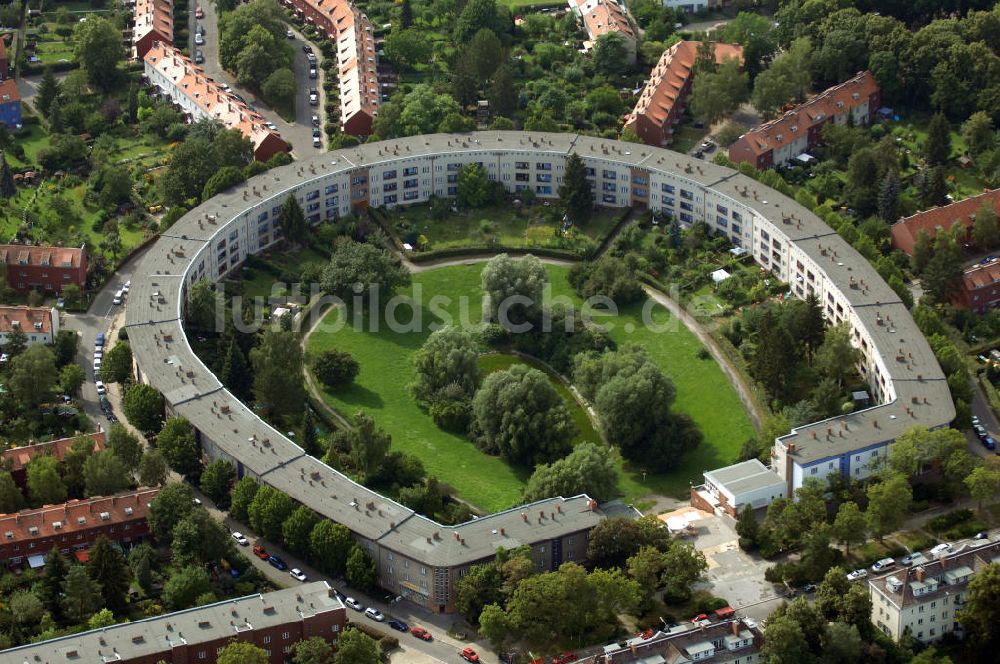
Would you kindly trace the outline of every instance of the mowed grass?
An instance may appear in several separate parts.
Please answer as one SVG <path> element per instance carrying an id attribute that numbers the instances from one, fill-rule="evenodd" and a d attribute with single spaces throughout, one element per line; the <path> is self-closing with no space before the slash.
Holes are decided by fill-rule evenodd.
<path id="1" fill-rule="evenodd" d="M 420 457 L 428 472 L 451 486 L 462 498 L 483 509 L 493 511 L 516 505 L 532 469 L 513 467 L 498 458 L 482 454 L 466 438 L 440 430 L 412 398 L 407 387 L 415 380 L 412 357 L 429 335 L 428 324 L 440 320 L 427 305 L 434 295 L 448 295 L 449 302 L 434 303 L 433 309 L 450 317 L 446 322 L 475 324 L 482 318 L 480 275 L 483 263 L 446 267 L 413 275 L 414 287 L 422 290 L 422 324 L 419 332 L 393 332 L 384 322 L 340 325 L 343 310 L 331 310 L 308 343 L 310 354 L 334 348 L 349 352 L 360 362 L 360 374 L 349 388 L 324 395 L 326 403 L 349 417 L 359 410 L 367 411 L 393 438 L 393 448 Z M 705 435 L 705 444 L 685 457 L 679 467 L 666 474 L 653 474 L 641 467 L 626 466 L 615 453 L 621 473 L 621 487 L 627 500 L 635 501 L 652 493 L 684 496 L 691 482 L 699 483 L 702 472 L 734 461 L 742 442 L 753 433 L 750 421 L 731 385 L 715 362 L 696 357 L 701 345 L 697 338 L 659 306 L 648 306 L 650 320 L 666 330 L 649 329 L 642 324 L 643 304 L 623 309 L 616 318 L 598 319 L 604 324 L 612 323 L 610 333 L 617 343 L 635 342 L 646 347 L 651 358 L 673 379 L 678 391 L 675 408 L 692 416 Z M 567 268 L 548 265 L 553 297 L 566 296 L 578 302 L 567 281 Z M 408 323 L 410 313 L 400 308 L 396 319 Z"/>

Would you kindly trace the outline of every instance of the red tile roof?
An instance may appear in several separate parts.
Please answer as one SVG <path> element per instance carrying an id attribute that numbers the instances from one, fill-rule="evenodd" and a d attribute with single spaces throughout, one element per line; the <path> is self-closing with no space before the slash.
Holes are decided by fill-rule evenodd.
<path id="1" fill-rule="evenodd" d="M 984 266 L 976 266 L 964 272 L 962 277 L 964 290 L 970 292 L 980 288 L 994 284 L 1000 280 L 1000 262 L 994 262 Z"/>
<path id="2" fill-rule="evenodd" d="M 763 124 L 743 135 L 730 149 L 730 158 L 736 161 L 756 161 L 756 157 L 793 141 L 811 127 L 826 121 L 831 117 L 845 114 L 847 110 L 869 101 L 871 95 L 880 90 L 873 74 L 869 70 L 857 74 L 849 80 L 825 90 L 776 119 Z"/>
<path id="3" fill-rule="evenodd" d="M 142 488 L 108 497 L 96 497 L 80 500 L 72 500 L 60 505 L 47 505 L 40 508 L 23 510 L 16 513 L 0 515 L 0 535 L 4 542 L 28 541 L 32 539 L 46 536 L 65 535 L 88 530 L 97 526 L 107 526 L 123 523 L 147 520 L 149 503 L 158 495 L 160 488 Z M 38 551 L 44 555 L 48 551 Z"/>
<path id="4" fill-rule="evenodd" d="M 15 101 L 22 101 L 16 83 L 13 79 L 6 79 L 0 82 L 0 103 L 7 103 Z"/>
<path id="5" fill-rule="evenodd" d="M 13 306 L 0 305 L 0 333 L 10 333 L 15 325 L 24 332 L 33 331 L 47 334 L 51 333 L 52 325 L 53 309 L 41 307 Z M 40 323 L 41 327 L 35 328 L 35 323 Z"/>
<path id="6" fill-rule="evenodd" d="M 12 471 L 22 470 L 34 458 L 46 454 L 54 456 L 57 460 L 62 461 L 66 453 L 77 439 L 76 437 L 59 439 L 45 443 L 37 443 L 9 449 L 0 452 L 0 464 Z M 95 451 L 103 450 L 105 446 L 105 435 L 103 431 L 85 435 L 90 437 L 93 441 Z"/>
<path id="7" fill-rule="evenodd" d="M 285 4 L 291 6 L 299 13 L 305 13 L 307 22 L 314 22 L 308 12 L 313 12 L 329 21 L 329 27 L 321 25 L 316 26 L 324 29 L 337 48 L 338 76 L 342 128 L 352 124 L 352 119 L 360 113 L 374 118 L 381 102 L 377 68 L 377 60 L 372 25 L 367 16 L 347 0 L 285 0 Z"/>
<path id="8" fill-rule="evenodd" d="M 173 7 L 172 0 L 136 0 L 134 12 L 135 22 L 132 40 L 134 45 L 151 32 L 155 32 L 160 40 L 167 40 L 172 42 L 173 34 Z"/>
<path id="9" fill-rule="evenodd" d="M 79 268 L 83 260 L 83 248 L 77 248 L 42 246 L 14 245 L 0 245 L 0 264 L 13 264 L 69 268 Z"/>
<path id="10" fill-rule="evenodd" d="M 144 56 L 145 66 L 154 70 L 172 83 L 171 96 L 179 95 L 187 98 L 205 114 L 228 128 L 236 129 L 250 139 L 256 156 L 258 148 L 281 140 L 277 133 L 267 127 L 265 118 L 225 91 L 188 58 L 172 46 L 157 42 Z M 270 156 L 274 151 L 268 150 Z"/>
<path id="11" fill-rule="evenodd" d="M 923 229 L 932 240 L 940 229 L 949 229 L 957 222 L 967 229 L 973 225 L 975 212 L 985 203 L 992 203 L 993 209 L 1000 213 L 1000 189 L 995 189 L 948 205 L 919 212 L 909 217 L 901 219 L 891 226 L 891 234 L 893 246 L 907 253 L 911 253 L 919 231 Z"/>
<path id="12" fill-rule="evenodd" d="M 636 42 L 636 33 L 630 21 L 627 10 L 615 0 L 570 0 L 576 5 L 575 9 L 580 13 L 590 40 L 595 42 L 603 33 L 618 32 L 632 42 Z"/>
<path id="13" fill-rule="evenodd" d="M 626 123 L 633 122 L 641 115 L 660 124 L 667 118 L 688 84 L 702 41 L 681 41 L 664 51 L 656 65 L 651 71 L 650 78 Z M 716 62 L 720 63 L 727 59 L 738 58 L 742 63 L 743 49 L 740 45 L 724 43 L 714 43 Z"/>

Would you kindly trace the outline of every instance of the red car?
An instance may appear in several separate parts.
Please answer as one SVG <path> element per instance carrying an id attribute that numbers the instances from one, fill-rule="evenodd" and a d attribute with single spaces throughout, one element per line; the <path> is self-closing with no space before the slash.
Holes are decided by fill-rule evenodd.
<path id="1" fill-rule="evenodd" d="M 571 652 L 565 652 L 558 656 L 554 656 L 552 660 L 552 664 L 565 664 L 576 661 L 578 657 L 575 653 Z"/>
<path id="2" fill-rule="evenodd" d="M 410 633 L 414 636 L 422 640 L 427 641 L 431 641 L 433 637 L 430 632 L 423 628 L 418 626 L 415 626 L 410 629 Z"/>
<path id="3" fill-rule="evenodd" d="M 707 620 L 708 620 L 708 616 L 706 614 L 702 613 L 697 615 L 690 621 L 694 624 L 696 624 L 702 621 Z"/>
<path id="4" fill-rule="evenodd" d="M 463 659 L 469 662 L 475 663 L 479 663 L 481 661 L 476 651 L 469 647 L 467 647 L 462 650 L 460 654 Z"/>
<path id="5" fill-rule="evenodd" d="M 258 545 L 253 547 L 252 551 L 257 557 L 263 560 L 268 560 L 270 556 L 263 546 Z"/>
<path id="6" fill-rule="evenodd" d="M 196 18 L 201 19 L 204 17 L 204 13 L 202 8 L 199 5 L 196 9 L 195 14 Z"/>

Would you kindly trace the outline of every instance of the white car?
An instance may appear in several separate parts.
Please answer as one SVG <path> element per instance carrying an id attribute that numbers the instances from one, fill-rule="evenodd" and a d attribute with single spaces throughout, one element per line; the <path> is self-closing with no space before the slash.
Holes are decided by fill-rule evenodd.
<path id="1" fill-rule="evenodd" d="M 322 147 L 321 138 L 319 137 L 313 137 L 313 146 L 317 148 L 321 148 Z"/>
<path id="2" fill-rule="evenodd" d="M 102 360 L 103 358 L 103 350 L 99 348 L 95 350 L 94 355 L 94 359 L 97 360 Z"/>
<path id="3" fill-rule="evenodd" d="M 205 42 L 204 37 L 202 34 L 196 34 L 195 37 L 195 44 L 198 45 L 204 45 Z"/>
<path id="4" fill-rule="evenodd" d="M 847 581 L 854 581 L 866 578 L 868 574 L 867 570 L 862 568 L 854 571 L 847 574 Z"/>
<path id="5" fill-rule="evenodd" d="M 932 548 L 929 552 L 931 556 L 938 557 L 946 555 L 952 553 L 952 545 L 949 543 L 941 543 Z"/>
<path id="6" fill-rule="evenodd" d="M 102 381 L 98 380 L 94 382 L 98 395 L 104 395 L 107 391 L 105 386 Z"/>
<path id="7" fill-rule="evenodd" d="M 286 38 L 289 39 L 294 39 L 294 34 L 292 30 L 288 29 L 287 31 L 286 29 Z"/>
<path id="8" fill-rule="evenodd" d="M 225 93 L 230 93 L 232 89 L 228 84 L 224 84 L 221 86 Z"/>
<path id="9" fill-rule="evenodd" d="M 124 294 L 123 290 L 119 289 L 115 294 L 113 298 L 113 305 L 121 305 L 123 300 Z"/>
<path id="10" fill-rule="evenodd" d="M 98 358 L 94 360 L 93 367 L 95 372 L 99 372 L 101 365 L 101 360 L 102 359 Z"/>
<path id="11" fill-rule="evenodd" d="M 364 611 L 364 607 L 362 604 L 352 597 L 348 597 L 344 599 L 344 603 L 351 608 L 357 611 Z"/>
<path id="12" fill-rule="evenodd" d="M 241 546 L 248 546 L 249 542 L 247 538 L 241 533 L 237 531 L 231 534 L 232 538 Z"/>
<path id="13" fill-rule="evenodd" d="M 892 558 L 885 558 L 878 561 L 872 565 L 871 570 L 874 572 L 880 572 L 894 566 L 896 561 Z"/>
<path id="14" fill-rule="evenodd" d="M 370 607 L 365 610 L 365 615 L 369 618 L 378 622 L 382 622 L 385 621 L 385 617 L 380 611 L 373 607 Z"/>
<path id="15" fill-rule="evenodd" d="M 295 579 L 301 582 L 305 582 L 307 579 L 307 575 L 297 568 L 294 568 L 289 571 L 289 575 Z"/>
<path id="16" fill-rule="evenodd" d="M 278 129 L 277 125 L 271 121 L 265 121 L 265 126 L 274 131 L 277 131 Z"/>

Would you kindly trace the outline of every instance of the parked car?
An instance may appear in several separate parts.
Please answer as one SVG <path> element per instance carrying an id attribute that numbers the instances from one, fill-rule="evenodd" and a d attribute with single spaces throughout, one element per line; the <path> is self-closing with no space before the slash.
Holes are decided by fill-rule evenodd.
<path id="1" fill-rule="evenodd" d="M 578 657 L 575 653 L 571 652 L 565 652 L 552 658 L 552 664 L 567 664 L 571 662 L 577 661 Z"/>
<path id="2" fill-rule="evenodd" d="M 196 34 L 203 35 L 205 34 L 205 31 L 203 25 L 199 23 L 199 24 L 196 25 Z"/>
<path id="3" fill-rule="evenodd" d="M 113 298 L 113 305 L 121 305 L 124 297 L 124 292 L 120 288 L 115 294 Z"/>
<path id="4" fill-rule="evenodd" d="M 318 127 L 314 127 L 312 130 L 312 137 L 317 138 L 321 136 L 321 131 Z"/>
<path id="5" fill-rule="evenodd" d="M 947 555 L 952 552 L 952 545 L 949 543 L 941 543 L 932 548 L 930 551 L 931 556 L 937 557 Z"/>
<path id="6" fill-rule="evenodd" d="M 982 531 L 978 533 L 972 538 L 975 540 L 988 540 L 989 538 L 989 533 L 985 531 Z"/>
<path id="7" fill-rule="evenodd" d="M 294 39 L 295 35 L 291 29 L 287 29 L 286 32 L 286 38 L 292 40 L 290 39 Z"/>
<path id="8" fill-rule="evenodd" d="M 99 348 L 95 350 L 93 357 L 96 360 L 103 360 L 103 348 Z"/>
<path id="9" fill-rule="evenodd" d="M 989 435 L 982 439 L 982 444 L 989 450 L 996 450 L 996 445 L 995 440 Z"/>
<path id="10" fill-rule="evenodd" d="M 320 120 L 319 116 L 315 114 L 311 116 L 311 120 L 313 125 L 318 127 L 320 124 Z"/>
<path id="11" fill-rule="evenodd" d="M 93 368 L 95 372 L 95 374 L 99 373 L 102 361 L 100 358 L 98 358 L 93 360 Z"/>
<path id="12" fill-rule="evenodd" d="M 313 143 L 313 147 L 317 148 L 321 148 L 322 146 L 321 138 L 317 136 L 318 137 L 313 137 L 312 141 Z"/>
<path id="13" fill-rule="evenodd" d="M 378 622 L 384 622 L 385 618 L 384 614 L 377 609 L 373 607 L 369 607 L 364 612 L 367 617 Z"/>
<path id="14" fill-rule="evenodd" d="M 892 558 L 884 558 L 874 563 L 871 568 L 873 572 L 880 572 L 894 566 L 896 561 Z"/>
<path id="15" fill-rule="evenodd" d="M 99 348 L 103 347 L 105 343 L 105 334 L 102 332 L 96 334 L 95 341 L 95 346 Z"/>
<path id="16" fill-rule="evenodd" d="M 294 568 L 289 571 L 289 575 L 296 580 L 304 583 L 307 579 L 307 575 L 297 568 Z"/>
<path id="17" fill-rule="evenodd" d="M 303 44 L 302 48 L 303 52 L 309 54 L 313 53 L 313 50 L 311 45 L 307 43 Z"/>
<path id="18" fill-rule="evenodd" d="M 231 534 L 232 538 L 241 546 L 248 546 L 249 542 L 247 538 L 241 533 L 237 531 Z"/>
<path id="19" fill-rule="evenodd" d="M 977 415 L 976 417 L 974 414 L 971 418 L 971 425 L 974 427 L 981 424 L 980 420 Z"/>
<path id="20" fill-rule="evenodd" d="M 847 581 L 854 581 L 866 578 L 868 574 L 867 570 L 862 568 L 853 571 L 847 574 Z"/>
<path id="21" fill-rule="evenodd" d="M 200 33 L 195 35 L 195 44 L 200 46 L 205 44 L 204 36 Z"/>
<path id="22" fill-rule="evenodd" d="M 808 594 L 814 593 L 817 589 L 817 585 L 810 583 L 805 585 L 802 589 L 803 593 Z"/>
<path id="23" fill-rule="evenodd" d="M 287 564 L 279 557 L 274 555 L 268 556 L 267 562 L 274 567 L 279 570 L 283 571 L 288 568 Z"/>
<path id="24" fill-rule="evenodd" d="M 227 84 L 222 84 L 222 88 L 224 92 L 229 93 L 232 91 L 232 87 Z"/>
<path id="25" fill-rule="evenodd" d="M 268 560 L 270 556 L 267 552 L 264 547 L 260 545 L 255 545 L 252 550 L 253 554 L 262 560 Z"/>
<path id="26" fill-rule="evenodd" d="M 316 88 L 310 88 L 309 93 L 309 101 L 310 105 L 314 106 L 318 106 L 318 92 Z"/>
<path id="27" fill-rule="evenodd" d="M 95 380 L 95 385 L 98 395 L 102 395 L 106 394 L 106 388 L 104 384 L 101 380 Z M 106 415 L 109 413 L 105 413 Z M 110 408 L 109 411 L 110 413 Z"/>
<path id="28" fill-rule="evenodd" d="M 714 150 L 716 146 L 711 140 L 706 140 L 700 145 L 700 149 L 706 152 L 710 152 Z"/>
<path id="29" fill-rule="evenodd" d="M 200 19 L 204 18 L 204 13 L 203 9 L 199 6 L 197 6 L 195 12 L 195 18 Z"/>
<path id="30" fill-rule="evenodd" d="M 417 626 L 415 626 L 410 629 L 410 633 L 414 636 L 424 641 L 431 641 L 433 638 L 430 632 L 424 628 Z"/>
<path id="31" fill-rule="evenodd" d="M 695 616 L 691 619 L 691 623 L 694 624 L 700 623 L 701 621 L 708 620 L 708 616 L 704 613 L 700 613 Z"/>
<path id="32" fill-rule="evenodd" d="M 988 434 L 987 430 L 981 425 L 976 425 L 973 427 L 977 436 L 981 439 L 985 438 Z"/>
<path id="33" fill-rule="evenodd" d="M 388 626 L 395 630 L 402 632 L 406 632 L 410 629 L 406 622 L 396 619 L 388 620 Z"/>
<path id="34" fill-rule="evenodd" d="M 352 597 L 348 597 L 343 600 L 344 604 L 358 612 L 364 611 L 364 606 L 358 601 Z"/>
<path id="35" fill-rule="evenodd" d="M 478 654 L 475 650 L 470 647 L 466 647 L 461 651 L 460 656 L 465 660 L 469 662 L 478 663 L 481 661 Z"/>
<path id="36" fill-rule="evenodd" d="M 124 294 L 128 295 L 130 288 L 130 280 L 127 280 L 122 286 L 121 290 L 122 290 Z"/>
<path id="37" fill-rule="evenodd" d="M 277 131 L 278 129 L 277 125 L 271 121 L 267 121 L 263 124 L 267 127 L 273 131 Z"/>
<path id="38" fill-rule="evenodd" d="M 315 79 L 318 77 L 318 73 L 316 68 L 312 67 L 309 72 L 309 78 L 311 79 Z"/>
<path id="39" fill-rule="evenodd" d="M 202 51 L 199 49 L 195 51 L 195 55 L 194 60 L 195 64 L 204 64 L 204 56 Z"/>

